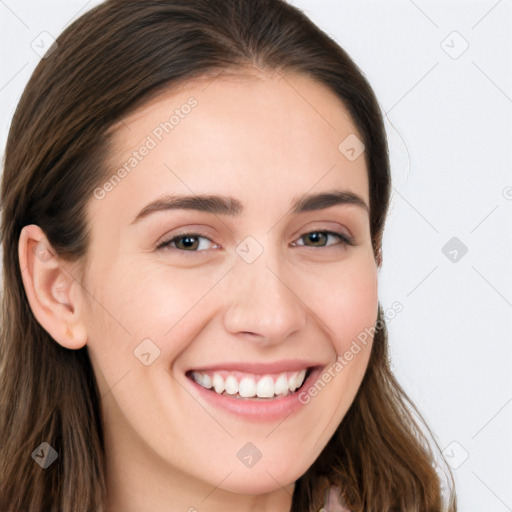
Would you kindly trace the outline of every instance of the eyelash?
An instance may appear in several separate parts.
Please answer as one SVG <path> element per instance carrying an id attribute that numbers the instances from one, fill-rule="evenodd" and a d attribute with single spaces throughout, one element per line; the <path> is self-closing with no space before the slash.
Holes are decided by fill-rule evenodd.
<path id="1" fill-rule="evenodd" d="M 340 240 L 339 244 L 334 244 L 316 247 L 312 246 L 300 245 L 300 246 L 313 248 L 324 249 L 334 246 L 339 245 L 343 247 L 355 245 L 354 240 L 350 237 L 344 234 L 327 230 L 316 230 L 305 233 L 298 238 L 301 239 L 309 235 L 317 233 L 336 236 Z M 209 238 L 199 233 L 182 233 L 172 237 L 171 239 L 165 240 L 157 245 L 157 250 L 164 250 L 168 249 L 173 250 L 177 250 L 183 253 L 194 253 L 203 252 L 205 251 L 191 250 L 189 251 L 170 246 L 172 243 L 183 238 L 192 237 L 196 238 L 197 237 L 205 238 L 211 242 Z"/>

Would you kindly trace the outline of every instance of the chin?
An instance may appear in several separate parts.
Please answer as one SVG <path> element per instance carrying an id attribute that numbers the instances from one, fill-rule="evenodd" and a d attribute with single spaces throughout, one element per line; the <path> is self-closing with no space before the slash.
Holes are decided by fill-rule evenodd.
<path id="1" fill-rule="evenodd" d="M 256 495 L 269 493 L 277 491 L 292 484 L 304 474 L 309 469 L 305 466 L 301 469 L 296 466 L 292 469 L 287 470 L 267 464 L 257 468 L 258 464 L 251 468 L 242 468 L 233 472 L 222 484 L 222 488 L 227 491 L 239 494 Z"/>

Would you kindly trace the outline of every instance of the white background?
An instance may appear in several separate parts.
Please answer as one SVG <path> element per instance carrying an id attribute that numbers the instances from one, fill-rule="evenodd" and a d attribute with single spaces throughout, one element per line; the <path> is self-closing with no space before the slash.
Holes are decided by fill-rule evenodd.
<path id="1" fill-rule="evenodd" d="M 447 1 L 405 0 L 372 1 L 352 0 L 292 0 L 343 47 L 366 74 L 385 113 L 391 149 L 393 184 L 392 205 L 384 236 L 384 264 L 380 274 L 380 299 L 385 310 L 398 300 L 404 308 L 389 324 L 392 363 L 397 377 L 429 423 L 454 472 L 461 512 L 512 512 L 512 182 L 510 150 L 512 142 L 512 0 Z M 31 47 L 41 40 L 42 31 L 57 37 L 75 18 L 100 2 L 81 0 L 54 1 L 0 0 L 1 42 L 0 71 L 0 143 L 2 158 L 9 126 L 17 101 L 40 57 Z M 453 236 L 459 245 L 445 249 L 452 261 L 441 250 Z M 461 257 L 460 243 L 467 247 L 467 253 Z"/>

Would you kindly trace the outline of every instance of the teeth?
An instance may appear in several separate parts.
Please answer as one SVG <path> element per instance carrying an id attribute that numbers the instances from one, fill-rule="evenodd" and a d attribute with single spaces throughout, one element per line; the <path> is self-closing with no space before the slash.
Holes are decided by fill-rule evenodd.
<path id="1" fill-rule="evenodd" d="M 287 393 L 289 389 L 288 384 L 288 380 L 285 374 L 281 374 L 276 381 L 274 385 L 274 393 L 277 395 L 283 395 Z"/>
<path id="2" fill-rule="evenodd" d="M 272 377 L 267 375 L 261 378 L 258 382 L 256 389 L 256 393 L 259 398 L 273 398 L 275 390 L 275 385 Z"/>
<path id="3" fill-rule="evenodd" d="M 214 389 L 216 393 L 221 394 L 225 389 L 225 385 L 224 380 L 220 375 L 216 373 L 213 377 L 212 382 Z"/>
<path id="4" fill-rule="evenodd" d="M 293 375 L 288 378 L 288 387 L 291 391 L 295 391 L 297 387 L 296 382 L 296 377 Z"/>
<path id="5" fill-rule="evenodd" d="M 211 375 L 203 372 L 193 371 L 191 376 L 195 382 L 207 389 L 211 389 L 218 394 L 222 394 L 235 395 L 242 398 L 271 398 L 275 396 L 285 396 L 299 388 L 303 384 L 306 373 L 306 369 L 296 372 L 284 372 L 278 375 L 275 380 L 271 375 L 264 375 L 258 378 L 256 375 L 246 374 L 238 380 L 235 375 L 224 372 L 214 372 Z"/>
<path id="6" fill-rule="evenodd" d="M 213 386 L 212 385 L 211 379 L 209 375 L 201 373 L 202 372 L 193 372 L 192 376 L 195 382 L 196 382 L 203 387 L 209 389 Z"/>
<path id="7" fill-rule="evenodd" d="M 307 370 L 302 370 L 302 371 L 289 377 L 288 382 L 288 386 L 291 391 L 295 391 L 303 383 L 306 371 Z"/>
<path id="8" fill-rule="evenodd" d="M 212 380 L 210 376 L 206 374 L 203 374 L 202 383 L 201 385 L 206 388 L 209 389 L 212 387 Z"/>
<path id="9" fill-rule="evenodd" d="M 249 377 L 244 377 L 240 382 L 238 391 L 241 397 L 247 398 L 250 397 L 254 397 L 256 394 L 256 384 L 254 379 Z"/>
<path id="10" fill-rule="evenodd" d="M 231 395 L 234 395 L 238 393 L 238 383 L 237 379 L 233 376 L 232 377 L 231 375 L 226 378 L 225 383 L 225 392 Z"/>

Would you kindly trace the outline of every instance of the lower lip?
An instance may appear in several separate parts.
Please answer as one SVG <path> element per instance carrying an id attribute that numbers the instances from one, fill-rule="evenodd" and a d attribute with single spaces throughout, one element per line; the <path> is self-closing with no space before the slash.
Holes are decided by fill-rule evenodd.
<path id="1" fill-rule="evenodd" d="M 222 409 L 239 417 L 253 421 L 259 421 L 266 422 L 282 420 L 304 406 L 298 399 L 300 393 L 309 388 L 310 384 L 315 382 L 320 373 L 321 369 L 313 369 L 310 374 L 301 387 L 293 393 L 284 397 L 257 400 L 251 399 L 240 399 L 232 396 L 219 394 L 214 391 L 204 388 L 191 379 L 187 377 L 187 379 L 202 399 L 216 407 Z"/>

